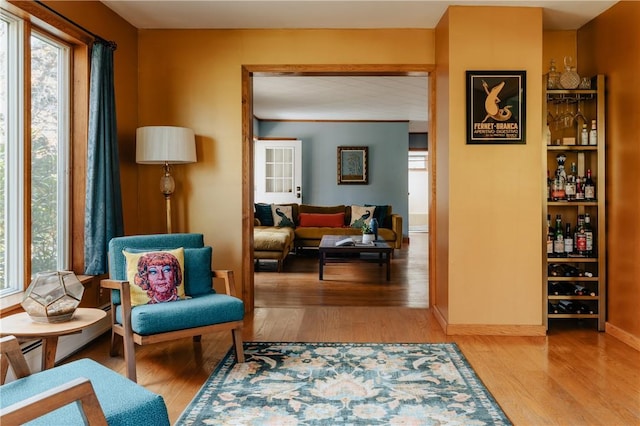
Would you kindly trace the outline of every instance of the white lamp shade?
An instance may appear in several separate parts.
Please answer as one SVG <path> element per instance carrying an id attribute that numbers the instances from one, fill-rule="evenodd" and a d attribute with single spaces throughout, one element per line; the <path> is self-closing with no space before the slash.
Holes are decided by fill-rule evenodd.
<path id="1" fill-rule="evenodd" d="M 180 164 L 196 162 L 195 136 L 193 130 L 188 128 L 169 126 L 149 126 L 138 128 L 136 134 L 136 162 L 142 164 Z"/>

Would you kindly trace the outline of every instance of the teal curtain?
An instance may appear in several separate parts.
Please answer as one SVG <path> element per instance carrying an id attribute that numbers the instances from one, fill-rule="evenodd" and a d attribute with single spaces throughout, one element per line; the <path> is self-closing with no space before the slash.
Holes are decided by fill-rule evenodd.
<path id="1" fill-rule="evenodd" d="M 84 248 L 85 274 L 92 275 L 105 274 L 108 269 L 108 243 L 113 238 L 124 234 L 116 121 L 113 56 L 116 44 L 100 40 L 93 44 L 91 55 L 90 95 L 86 198 L 84 237 Z"/>

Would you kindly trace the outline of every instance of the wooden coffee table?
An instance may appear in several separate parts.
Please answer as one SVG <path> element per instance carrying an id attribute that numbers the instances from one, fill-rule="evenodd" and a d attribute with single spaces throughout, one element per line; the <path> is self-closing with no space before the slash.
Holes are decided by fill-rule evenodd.
<path id="1" fill-rule="evenodd" d="M 53 323 L 43 323 L 33 321 L 26 312 L 16 314 L 0 319 L 0 335 L 4 336 L 13 335 L 20 341 L 25 341 L 38 339 L 42 339 L 42 370 L 48 369 L 54 367 L 58 338 L 62 336 L 81 332 L 85 328 L 97 322 L 107 315 L 103 310 L 94 308 L 78 308 L 75 312 L 71 320 L 65 322 Z M 2 381 L 6 372 L 3 364 Z"/>
<path id="2" fill-rule="evenodd" d="M 356 245 L 342 246 L 335 246 L 336 242 L 351 237 L 344 235 L 325 235 L 321 240 L 319 247 L 319 280 L 323 280 L 323 270 L 325 264 L 330 263 L 364 262 L 371 263 L 386 264 L 386 280 L 389 281 L 391 272 L 391 259 L 393 252 L 393 248 L 385 241 L 380 240 L 370 244 L 361 244 L 361 236 L 351 236 Z M 369 253 L 378 254 L 378 257 L 365 257 L 359 256 L 364 253 Z M 356 258 L 343 255 L 358 254 Z"/>

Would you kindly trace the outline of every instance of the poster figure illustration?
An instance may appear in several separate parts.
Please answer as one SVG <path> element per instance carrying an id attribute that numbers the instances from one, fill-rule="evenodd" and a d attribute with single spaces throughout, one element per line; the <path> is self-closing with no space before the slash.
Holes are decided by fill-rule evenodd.
<path id="1" fill-rule="evenodd" d="M 467 144 L 525 144 L 525 71 L 467 71 Z"/>
<path id="2" fill-rule="evenodd" d="M 161 303 L 178 300 L 178 288 L 182 281 L 182 271 L 178 260 L 173 254 L 165 252 L 151 252 L 140 257 L 137 267 L 138 270 L 135 276 L 135 282 L 141 289 L 146 291 L 150 300 L 148 304 Z"/>

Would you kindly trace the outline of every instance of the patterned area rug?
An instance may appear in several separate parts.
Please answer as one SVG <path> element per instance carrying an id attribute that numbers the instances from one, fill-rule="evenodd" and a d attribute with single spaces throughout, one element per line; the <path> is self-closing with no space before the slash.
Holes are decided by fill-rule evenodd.
<path id="1" fill-rule="evenodd" d="M 452 343 L 438 344 L 249 343 L 245 343 L 246 363 L 236 364 L 232 352 L 228 353 L 177 421 L 177 425 L 442 425 L 510 425 L 509 421 L 491 395 L 478 378 L 456 345 Z"/>

